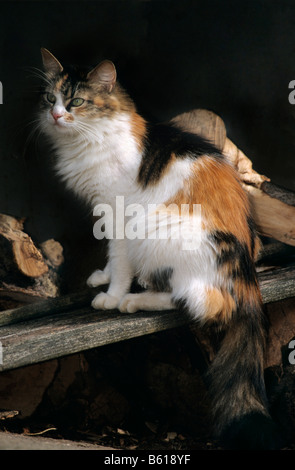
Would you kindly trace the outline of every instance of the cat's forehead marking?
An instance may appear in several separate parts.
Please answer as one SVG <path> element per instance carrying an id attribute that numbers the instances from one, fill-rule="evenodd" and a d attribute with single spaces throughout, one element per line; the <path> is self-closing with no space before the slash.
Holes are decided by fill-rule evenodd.
<path id="1" fill-rule="evenodd" d="M 57 92 L 60 92 L 64 84 L 67 80 L 68 78 L 68 74 L 63 75 L 57 82 L 56 81 L 55 88 Z"/>
<path id="2" fill-rule="evenodd" d="M 57 91 L 61 93 L 66 101 L 72 99 L 77 91 L 80 87 L 80 82 L 68 74 L 66 74 L 57 82 L 55 87 Z"/>
<path id="3" fill-rule="evenodd" d="M 76 92 L 78 88 L 79 84 L 77 81 L 72 80 L 68 73 L 66 73 L 57 79 L 54 85 L 54 92 L 61 95 L 65 101 L 72 99 Z"/>

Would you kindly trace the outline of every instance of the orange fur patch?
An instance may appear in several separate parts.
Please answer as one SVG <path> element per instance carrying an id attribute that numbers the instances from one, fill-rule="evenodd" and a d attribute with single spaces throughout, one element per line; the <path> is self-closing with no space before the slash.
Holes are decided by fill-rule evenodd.
<path id="1" fill-rule="evenodd" d="M 87 114 L 87 108 L 84 105 L 74 108 L 73 107 L 71 111 L 75 114 L 73 115 L 86 116 L 87 116 L 88 112 Z"/>
<path id="2" fill-rule="evenodd" d="M 63 84 L 67 79 L 68 78 L 68 74 L 65 74 L 65 75 L 61 77 L 59 81 L 56 83 L 55 88 L 58 91 L 60 91 Z"/>
<path id="3" fill-rule="evenodd" d="M 103 107 L 105 103 L 103 99 L 101 97 L 97 96 L 93 99 L 93 103 L 99 108 Z"/>
<path id="4" fill-rule="evenodd" d="M 208 288 L 206 294 L 206 314 L 204 317 L 204 322 L 208 321 L 217 320 L 223 323 L 228 322 L 231 318 L 232 314 L 236 308 L 236 304 L 232 296 L 226 291 L 221 290 L 216 288 Z"/>
<path id="5" fill-rule="evenodd" d="M 248 219 L 250 215 L 250 208 L 248 198 L 240 184 L 239 179 L 235 171 L 228 163 L 205 155 L 192 163 L 191 177 L 185 181 L 182 189 L 176 193 L 174 197 L 164 204 L 176 204 L 181 209 L 181 204 L 189 204 L 191 215 L 193 211 L 193 204 L 201 204 L 202 224 L 204 229 L 209 233 L 219 232 L 234 235 L 239 242 L 248 249 L 249 256 L 254 258 L 257 254 L 260 246 L 259 238 L 253 239 L 248 223 Z M 241 259 L 231 255 L 231 247 L 226 240 L 221 238 L 216 248 L 220 254 L 224 252 L 224 258 L 219 270 L 221 278 L 225 280 L 224 288 L 208 287 L 206 295 L 206 313 L 203 321 L 215 321 L 223 323 L 227 323 L 239 306 L 248 305 L 256 309 L 261 301 L 261 297 L 258 285 L 255 281 L 255 272 L 253 278 L 248 280 L 239 275 Z M 227 289 L 226 284 L 231 278 L 232 292 Z M 254 240 L 254 253 L 252 254 L 252 244 Z"/>
<path id="6" fill-rule="evenodd" d="M 74 118 L 70 113 L 66 113 L 64 116 L 64 120 L 67 122 L 75 121 L 74 120 Z"/>
<path id="7" fill-rule="evenodd" d="M 258 236 L 255 238 L 254 245 L 253 255 L 253 259 L 255 262 L 258 258 L 258 255 L 261 250 L 262 246 L 262 243 Z"/>
<path id="8" fill-rule="evenodd" d="M 140 115 L 135 112 L 134 111 L 131 115 L 131 130 L 132 134 L 136 141 L 138 147 L 140 151 L 142 151 L 144 146 L 144 138 L 146 134 L 146 122 Z"/>
<path id="9" fill-rule="evenodd" d="M 238 302 L 243 305 L 244 304 L 252 305 L 253 307 L 257 307 L 258 303 L 262 303 L 262 299 L 260 291 L 257 283 L 254 284 L 248 283 L 241 279 L 236 279 L 234 285 L 234 291 Z"/>
<path id="10" fill-rule="evenodd" d="M 201 204 L 203 226 L 209 233 L 217 230 L 235 235 L 240 242 L 244 243 L 250 248 L 251 242 L 247 219 L 250 213 L 248 198 L 247 197 L 239 182 L 236 172 L 228 163 L 205 156 L 197 159 L 192 165 L 192 176 L 186 180 L 182 189 L 165 204 L 175 203 L 181 208 L 181 204 L 189 204 L 191 215 L 193 212 L 193 204 Z"/>

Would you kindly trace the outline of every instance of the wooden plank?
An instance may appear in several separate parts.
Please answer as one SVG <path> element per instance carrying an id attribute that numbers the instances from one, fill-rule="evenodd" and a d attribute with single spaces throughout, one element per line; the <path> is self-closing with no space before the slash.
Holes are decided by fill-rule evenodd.
<path id="1" fill-rule="evenodd" d="M 88 306 L 97 292 L 101 291 L 101 287 L 94 289 L 90 289 L 60 297 L 41 301 L 21 307 L 0 312 L 0 327 L 45 316 L 77 309 Z M 258 278 L 264 303 L 272 302 L 295 296 L 295 266 L 278 268 L 265 272 L 258 273 Z"/>
<path id="2" fill-rule="evenodd" d="M 100 289 L 88 289 L 83 291 L 51 299 L 47 299 L 17 308 L 7 310 L 0 312 L 0 327 L 7 325 L 42 317 L 50 314 L 51 315 L 60 312 L 65 312 L 74 309 L 85 307 L 91 303 L 91 301 L 95 294 Z"/>
<path id="3" fill-rule="evenodd" d="M 140 312 L 133 314 L 122 314 L 116 310 L 107 312 L 95 311 L 89 305 L 94 293 L 93 289 L 85 292 L 27 306 L 1 313 L 0 318 L 3 314 L 0 336 L 3 363 L 0 367 L 2 371 L 52 359 L 109 344 L 185 325 L 189 320 L 177 310 L 157 312 Z M 295 296 L 295 266 L 289 266 L 272 271 L 259 273 L 259 280 L 264 304 Z"/>
<path id="4" fill-rule="evenodd" d="M 0 331 L 0 339 L 2 346 L 2 359 L 1 371 L 15 368 L 47 360 L 109 344 L 183 325 L 188 322 L 185 316 L 176 311 L 154 312 L 141 312 L 133 314 L 121 314 L 116 311 L 98 312 L 89 307 L 68 313 L 62 313 L 2 327 Z"/>

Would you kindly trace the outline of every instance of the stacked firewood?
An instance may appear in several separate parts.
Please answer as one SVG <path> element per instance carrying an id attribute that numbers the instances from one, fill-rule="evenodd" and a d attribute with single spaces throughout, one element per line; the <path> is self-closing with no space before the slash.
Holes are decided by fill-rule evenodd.
<path id="1" fill-rule="evenodd" d="M 35 301 L 46 298 L 55 297 L 59 294 L 59 269 L 63 262 L 63 249 L 59 242 L 52 239 L 45 241 L 38 248 L 32 239 L 24 230 L 24 220 L 18 219 L 9 215 L 4 214 L 0 214 L 0 304 L 1 308 Z"/>

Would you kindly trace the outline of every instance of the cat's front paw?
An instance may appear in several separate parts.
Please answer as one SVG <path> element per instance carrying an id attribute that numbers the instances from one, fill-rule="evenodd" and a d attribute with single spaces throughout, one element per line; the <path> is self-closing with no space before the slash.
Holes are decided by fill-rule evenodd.
<path id="1" fill-rule="evenodd" d="M 120 312 L 125 313 L 134 313 L 139 310 L 139 306 L 137 300 L 137 298 L 135 294 L 127 294 L 122 300 L 119 305 L 119 308 Z"/>
<path id="2" fill-rule="evenodd" d="M 94 309 L 110 310 L 113 309 L 117 308 L 119 303 L 119 299 L 117 297 L 111 296 L 107 293 L 101 292 L 94 298 L 91 304 Z"/>
<path id="3" fill-rule="evenodd" d="M 86 282 L 89 288 L 90 287 L 96 287 L 102 285 L 108 284 L 110 282 L 110 278 L 108 274 L 101 270 L 96 270 L 90 275 Z"/>

